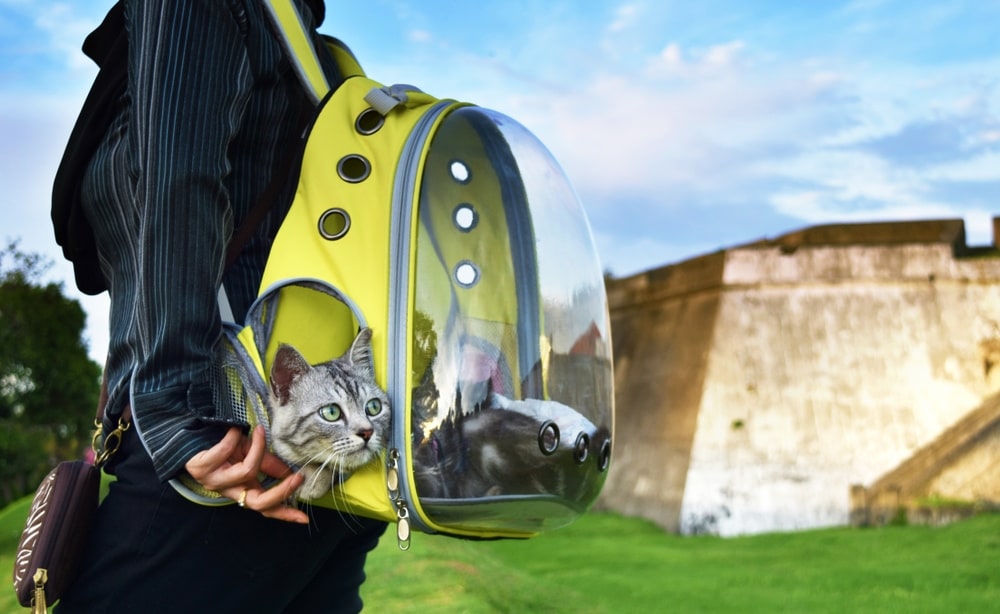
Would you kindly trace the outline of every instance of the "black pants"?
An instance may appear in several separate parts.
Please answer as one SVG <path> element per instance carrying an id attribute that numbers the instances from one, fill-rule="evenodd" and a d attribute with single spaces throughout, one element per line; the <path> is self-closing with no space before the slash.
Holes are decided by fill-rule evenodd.
<path id="1" fill-rule="evenodd" d="M 56 613 L 83 612 L 164 612 L 188 614 L 203 612 L 275 613 L 280 612 L 358 612 L 362 605 L 358 590 L 365 578 L 364 565 L 367 553 L 375 547 L 386 526 L 384 522 L 350 516 L 338 511 L 315 507 L 310 510 L 311 524 L 307 526 L 266 519 L 258 513 L 232 505 L 212 508 L 194 504 L 157 479 L 146 453 L 132 428 L 113 460 L 117 479 L 100 507 L 81 576 L 57 605 Z"/>

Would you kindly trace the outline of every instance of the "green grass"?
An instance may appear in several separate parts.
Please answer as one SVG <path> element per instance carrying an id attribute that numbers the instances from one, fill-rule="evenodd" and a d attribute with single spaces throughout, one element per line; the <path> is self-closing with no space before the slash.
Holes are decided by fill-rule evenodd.
<path id="1" fill-rule="evenodd" d="M 477 542 L 415 534 L 410 551 L 398 551 L 392 528 L 370 557 L 363 594 L 369 611 L 434 613 L 553 612 L 595 613 L 606 612 L 977 612 L 1000 611 L 1000 514 L 989 514 L 940 528 L 914 526 L 873 529 L 841 528 L 726 539 L 707 537 L 685 538 L 666 534 L 648 522 L 607 514 L 589 514 L 569 527 L 526 541 Z M 26 509 L 26 500 L 0 513 L 0 571 L 9 579 L 14 550 Z M 12 590 L 0 591 L 0 613 L 19 612 Z"/>
<path id="2" fill-rule="evenodd" d="M 30 496 L 12 503 L 0 511 L 0 578 L 3 582 L 4 589 L 0 589 L 0 613 L 28 612 L 18 604 L 13 588 L 13 566 L 15 551 L 17 547 L 31 501 Z"/>
<path id="3" fill-rule="evenodd" d="M 387 537 L 370 558 L 364 596 L 372 611 L 387 612 L 856 612 L 971 612 L 1000 611 L 1000 515 L 986 515 L 945 527 L 842 528 L 726 539 L 708 537 L 686 538 L 665 534 L 649 523 L 608 514 L 589 514 L 570 527 L 523 542 L 465 542 L 418 534 L 409 552 L 397 552 L 393 537 Z"/>

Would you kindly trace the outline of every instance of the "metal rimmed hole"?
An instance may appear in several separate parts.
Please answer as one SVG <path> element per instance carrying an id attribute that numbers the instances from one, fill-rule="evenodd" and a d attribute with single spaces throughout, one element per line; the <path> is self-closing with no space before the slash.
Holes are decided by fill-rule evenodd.
<path id="1" fill-rule="evenodd" d="M 472 287 L 479 281 L 480 275 L 479 269 L 474 263 L 467 261 L 461 261 L 455 268 L 454 275 L 457 282 L 464 287 Z"/>
<path id="2" fill-rule="evenodd" d="M 478 223 L 479 216 L 473 206 L 467 203 L 462 203 L 456 207 L 453 213 L 453 221 L 456 227 L 461 231 L 468 232 L 475 228 Z"/>
<path id="3" fill-rule="evenodd" d="M 318 229 L 321 236 L 328 240 L 336 240 L 345 236 L 350 228 L 351 222 L 349 214 L 345 210 L 338 208 L 332 208 L 325 211 L 321 216 L 318 222 Z"/>
<path id="4" fill-rule="evenodd" d="M 357 183 L 365 180 L 370 174 L 371 170 L 371 166 L 368 160 L 361 155 L 353 154 L 342 157 L 337 166 L 337 172 L 342 180 L 352 183 Z"/>
<path id="5" fill-rule="evenodd" d="M 574 458 L 578 464 L 585 462 L 589 454 L 590 437 L 585 433 L 580 433 L 576 439 L 573 450 Z"/>
<path id="6" fill-rule="evenodd" d="M 385 120 L 384 116 L 379 113 L 372 108 L 368 108 L 360 113 L 356 119 L 355 124 L 355 129 L 359 134 L 366 135 L 371 135 L 378 131 L 384 124 Z"/>
<path id="7" fill-rule="evenodd" d="M 449 166 L 450 174 L 455 181 L 462 184 L 467 183 L 471 178 L 471 172 L 468 166 L 464 162 L 457 160 L 453 160 Z"/>
<path id="8" fill-rule="evenodd" d="M 606 471 L 610 465 L 611 453 L 611 440 L 607 440 L 602 444 L 598 460 L 598 470 L 602 472 Z"/>
<path id="9" fill-rule="evenodd" d="M 557 425 L 551 421 L 545 421 L 540 428 L 538 438 L 539 447 L 542 453 L 547 456 L 556 452 L 559 444 L 559 430 Z"/>

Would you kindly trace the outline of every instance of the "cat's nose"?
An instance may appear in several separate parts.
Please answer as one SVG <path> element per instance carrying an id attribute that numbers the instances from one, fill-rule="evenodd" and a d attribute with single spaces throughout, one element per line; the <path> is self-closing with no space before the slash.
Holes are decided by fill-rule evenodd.
<path id="1" fill-rule="evenodd" d="M 373 433 L 373 429 L 364 429 L 357 431 L 357 435 L 362 438 L 365 442 L 369 441 Z"/>

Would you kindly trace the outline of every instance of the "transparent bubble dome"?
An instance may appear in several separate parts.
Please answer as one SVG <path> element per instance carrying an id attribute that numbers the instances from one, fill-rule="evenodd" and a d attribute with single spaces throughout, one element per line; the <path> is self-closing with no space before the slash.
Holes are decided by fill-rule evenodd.
<path id="1" fill-rule="evenodd" d="M 546 528 L 570 521 L 594 501 L 603 483 L 610 461 L 613 426 L 613 379 L 609 320 L 602 270 L 583 208 L 562 169 L 539 140 L 520 124 L 502 114 L 469 105 L 450 112 L 440 123 L 426 152 L 419 184 L 411 323 L 411 425 L 415 488 L 429 517 L 481 527 L 489 525 L 490 510 L 515 506 L 527 527 L 545 517 Z"/>

